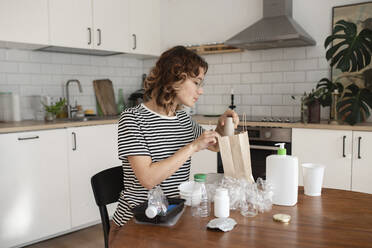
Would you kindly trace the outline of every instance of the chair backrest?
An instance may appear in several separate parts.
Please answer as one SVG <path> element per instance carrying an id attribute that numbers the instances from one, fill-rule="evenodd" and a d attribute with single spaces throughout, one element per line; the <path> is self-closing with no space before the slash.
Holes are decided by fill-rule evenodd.
<path id="1" fill-rule="evenodd" d="M 105 247 L 108 248 L 108 238 L 110 227 L 109 218 L 106 205 L 113 203 L 118 201 L 120 194 L 123 189 L 123 170 L 122 166 L 117 166 L 102 171 L 94 175 L 91 179 L 91 183 L 96 203 L 99 209 L 102 222 L 103 229 L 104 235 Z"/>

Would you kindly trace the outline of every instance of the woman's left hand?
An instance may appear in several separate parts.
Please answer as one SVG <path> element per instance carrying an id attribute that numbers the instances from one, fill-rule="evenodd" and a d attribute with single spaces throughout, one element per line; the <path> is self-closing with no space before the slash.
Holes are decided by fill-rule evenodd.
<path id="1" fill-rule="evenodd" d="M 227 117 L 231 117 L 233 118 L 234 128 L 236 129 L 238 126 L 239 122 L 239 118 L 236 112 L 230 109 L 229 109 L 225 111 L 219 118 L 216 130 L 220 135 L 223 135 L 224 126 L 226 122 Z"/>

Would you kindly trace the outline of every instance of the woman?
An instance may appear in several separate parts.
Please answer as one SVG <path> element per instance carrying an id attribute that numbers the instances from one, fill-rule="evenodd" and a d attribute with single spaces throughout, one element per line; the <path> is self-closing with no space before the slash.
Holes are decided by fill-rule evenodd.
<path id="1" fill-rule="evenodd" d="M 114 215 L 114 230 L 123 225 L 133 216 L 130 209 L 146 200 L 148 190 L 160 184 L 165 194 L 169 197 L 177 197 L 179 184 L 189 179 L 191 156 L 200 150 L 207 149 L 214 151 L 218 151 L 217 137 L 222 133 L 224 122 L 227 116 L 232 116 L 236 127 L 239 121 L 236 113 L 231 110 L 226 111 L 219 119 L 216 131 L 205 131 L 182 110 L 183 106 L 192 107 L 203 92 L 203 81 L 209 65 L 198 55 L 182 46 L 176 46 L 163 53 L 145 81 L 144 103 L 124 111 L 119 121 L 119 158 L 123 161 L 124 181 L 124 190 L 120 196 L 118 207 Z"/>

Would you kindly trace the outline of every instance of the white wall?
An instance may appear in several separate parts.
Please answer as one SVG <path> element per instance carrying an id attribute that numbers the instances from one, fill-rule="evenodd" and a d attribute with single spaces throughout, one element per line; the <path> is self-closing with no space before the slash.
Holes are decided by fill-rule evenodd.
<path id="1" fill-rule="evenodd" d="M 61 97 L 66 97 L 65 86 L 68 79 L 77 79 L 82 83 L 83 93 L 79 93 L 78 88 L 76 84 L 71 84 L 70 89 L 71 103 L 75 105 L 75 99 L 84 109 L 91 109 L 96 110 L 96 106 L 95 95 L 92 82 L 96 79 L 100 79 L 109 78 L 113 83 L 116 98 L 118 88 L 123 88 L 124 94 L 127 100 L 128 95 L 141 87 L 141 77 L 143 70 L 143 60 L 121 56 L 114 56 L 104 57 L 84 55 L 65 54 L 11 49 L 0 49 L 0 92 L 12 92 L 21 95 L 22 119 L 31 119 L 35 118 L 33 109 L 35 109 L 33 98 L 32 96 L 39 95 L 48 95 L 52 97 L 53 101 L 57 101 Z"/>
<path id="2" fill-rule="evenodd" d="M 202 114 L 220 114 L 226 109 L 230 102 L 229 92 L 232 86 L 235 90 L 235 101 L 239 113 L 245 112 L 249 115 L 280 116 L 300 117 L 299 100 L 292 100 L 291 95 L 298 96 L 311 90 L 321 78 L 330 76 L 330 69 L 325 58 L 324 40 L 331 33 L 332 7 L 342 5 L 370 1 L 365 0 L 293 0 L 293 17 L 317 42 L 316 46 L 309 47 L 248 51 L 237 53 L 208 55 L 204 56 L 210 66 L 206 79 L 204 94 L 197 103 L 197 113 Z M 162 46 L 164 50 L 175 45 L 203 44 L 213 42 L 222 42 L 258 20 L 262 17 L 262 0 L 163 0 L 162 5 Z M 153 65 L 154 60 L 144 61 L 144 71 L 148 70 Z M 329 109 L 322 109 L 322 118 L 328 118 Z"/>

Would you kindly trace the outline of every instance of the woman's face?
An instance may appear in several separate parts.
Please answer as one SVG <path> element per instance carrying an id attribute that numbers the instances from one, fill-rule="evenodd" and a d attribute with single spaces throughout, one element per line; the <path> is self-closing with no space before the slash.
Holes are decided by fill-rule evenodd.
<path id="1" fill-rule="evenodd" d="M 178 104 L 182 104 L 189 107 L 193 107 L 196 101 L 198 100 L 199 96 L 203 94 L 203 90 L 202 86 L 204 78 L 204 69 L 200 67 L 200 72 L 198 76 L 196 77 L 186 77 L 185 81 L 181 84 L 177 90 L 177 93 L 175 98 L 175 102 Z"/>

